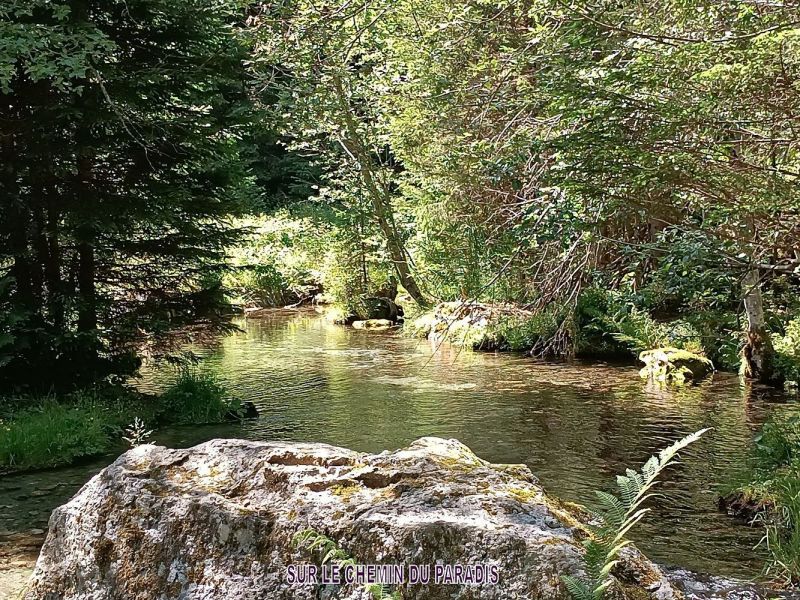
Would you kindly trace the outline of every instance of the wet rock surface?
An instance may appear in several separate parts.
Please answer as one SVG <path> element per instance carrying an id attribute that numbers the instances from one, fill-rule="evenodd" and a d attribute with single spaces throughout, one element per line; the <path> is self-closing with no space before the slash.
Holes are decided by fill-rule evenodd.
<path id="1" fill-rule="evenodd" d="M 387 330 L 397 326 L 395 322 L 385 319 L 368 319 L 370 320 L 354 321 L 351 325 L 357 329 L 363 329 L 381 331 Z"/>
<path id="2" fill-rule="evenodd" d="M 683 569 L 665 569 L 666 575 L 675 588 L 681 592 L 686 600 L 800 600 L 800 592 L 770 590 L 754 584 L 709 575 L 699 574 Z"/>
<path id="3" fill-rule="evenodd" d="M 435 343 L 444 341 L 476 350 L 498 350 L 507 342 L 495 332 L 496 326 L 503 320 L 524 320 L 532 317 L 533 312 L 508 304 L 487 304 L 476 302 L 443 302 L 405 325 L 416 337 L 425 338 Z"/>
<path id="4" fill-rule="evenodd" d="M 32 530 L 18 533 L 0 532 L 0 600 L 10 600 L 20 598 L 32 573 L 36 558 L 44 538 L 44 530 Z"/>

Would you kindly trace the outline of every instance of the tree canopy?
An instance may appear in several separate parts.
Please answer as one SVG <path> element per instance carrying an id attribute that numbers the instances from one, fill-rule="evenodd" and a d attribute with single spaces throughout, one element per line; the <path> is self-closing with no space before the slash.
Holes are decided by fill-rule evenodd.
<path id="1" fill-rule="evenodd" d="M 797 290 L 800 265 L 797 130 L 800 33 L 797 2 L 740 0 L 576 1 L 341 0 L 252 2 L 172 0 L 26 2 L 5 0 L 0 5 L 0 122 L 2 145 L 2 235 L 3 373 L 25 380 L 23 365 L 55 364 L 53 381 L 87 363 L 90 378 L 135 370 L 130 352 L 160 333 L 219 314 L 220 278 L 241 228 L 235 218 L 286 211 L 316 227 L 314 259 L 327 270 L 326 285 L 346 304 L 362 299 L 394 278 L 421 307 L 437 300 L 471 299 L 517 303 L 550 317 L 558 326 L 540 352 L 571 355 L 580 345 L 581 314 L 593 290 L 611 290 L 630 304 L 667 319 L 718 312 L 727 332 L 738 343 L 740 314 L 747 322 L 743 343 L 748 375 L 771 379 L 771 334 L 783 335 L 797 308 L 787 290 Z"/>

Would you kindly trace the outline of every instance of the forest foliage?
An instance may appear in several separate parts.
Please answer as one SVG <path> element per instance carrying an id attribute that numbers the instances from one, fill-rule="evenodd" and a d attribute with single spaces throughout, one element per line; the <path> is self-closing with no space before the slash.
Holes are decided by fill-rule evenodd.
<path id="1" fill-rule="evenodd" d="M 359 247 L 359 242 L 381 234 L 386 265 L 401 272 L 411 266 L 417 300 L 471 300 L 518 303 L 539 312 L 559 313 L 550 344 L 539 344 L 540 352 L 566 356 L 580 351 L 583 328 L 618 320 L 606 334 L 623 334 L 637 323 L 681 321 L 696 347 L 735 371 L 742 350 L 746 374 L 769 382 L 793 378 L 795 360 L 780 343 L 797 312 L 799 187 L 796 120 L 800 48 L 796 2 L 759 3 L 750 1 L 564 2 L 560 0 L 389 2 L 342 2 L 295 2 L 264 6 L 254 20 L 257 49 L 256 76 L 279 97 L 285 135 L 302 151 L 324 166 L 316 206 L 335 206 L 360 219 L 346 226 L 356 268 L 359 254 L 381 255 Z M 599 304 L 628 307 L 589 322 L 581 317 L 599 289 L 612 294 Z M 387 230 L 380 220 L 387 206 L 394 225 Z"/>
<path id="2" fill-rule="evenodd" d="M 691 332 L 696 346 L 726 368 L 736 368 L 741 350 L 747 376 L 777 382 L 798 375 L 792 320 L 797 318 L 800 211 L 797 112 L 800 107 L 800 33 L 796 0 L 765 3 L 752 0 L 564 1 L 345 0 L 242 3 L 233 0 L 1 1 L 0 130 L 2 161 L 0 380 L 15 388 L 81 385 L 99 378 L 125 378 L 171 332 L 199 323 L 209 326 L 222 322 L 224 303 L 281 304 L 323 286 L 345 305 L 376 292 L 391 275 L 420 307 L 452 299 L 515 303 L 556 322 L 536 351 L 560 356 L 579 353 L 594 329 L 611 345 L 626 335 L 630 346 L 658 329 Z M 32 377 L 33 369 L 47 364 L 47 377 Z"/>

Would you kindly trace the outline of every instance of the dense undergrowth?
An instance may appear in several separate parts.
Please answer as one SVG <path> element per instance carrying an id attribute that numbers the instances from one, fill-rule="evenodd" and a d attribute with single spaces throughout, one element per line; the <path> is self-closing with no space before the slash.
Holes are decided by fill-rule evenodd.
<path id="1" fill-rule="evenodd" d="M 253 217 L 239 221 L 238 225 L 248 233 L 242 241 L 228 250 L 228 269 L 220 280 L 230 302 L 238 306 L 257 308 L 276 307 L 317 299 L 319 294 L 324 293 L 323 300 L 334 304 L 345 314 L 356 310 L 366 297 L 377 294 L 390 275 L 390 265 L 380 250 L 380 240 L 358 240 L 341 222 L 347 217 L 332 209 L 311 204 L 295 205 L 292 211 L 280 211 L 270 216 Z"/>
<path id="2" fill-rule="evenodd" d="M 561 307 L 535 311 L 508 304 L 481 304 L 466 302 L 453 302 L 440 305 L 430 312 L 408 311 L 405 332 L 414 337 L 426 337 L 433 331 L 438 337 L 474 350 L 492 350 L 523 351 L 535 354 L 547 354 L 553 339 L 560 334 L 569 342 L 569 354 L 580 357 L 635 358 L 644 350 L 667 347 L 680 349 L 709 358 L 718 370 L 736 372 L 740 369 L 743 331 L 734 311 L 705 310 L 667 315 L 656 319 L 642 298 L 622 292 L 590 288 L 583 293 L 574 311 L 566 311 Z M 776 319 L 776 330 L 773 337 L 776 354 L 776 380 L 782 382 L 797 381 L 800 376 L 800 319 L 794 319 L 785 324 Z"/>
<path id="3" fill-rule="evenodd" d="M 456 292 L 447 280 L 427 279 L 427 292 L 438 302 L 464 303 L 477 302 L 498 308 L 499 316 L 480 326 L 452 327 L 447 330 L 449 340 L 474 349 L 524 351 L 540 354 L 604 357 L 636 357 L 641 350 L 670 346 L 708 357 L 719 371 L 739 372 L 747 328 L 735 281 L 722 270 L 701 271 L 711 251 L 699 242 L 675 241 L 675 232 L 664 232 L 664 240 L 673 244 L 662 260 L 665 266 L 642 277 L 623 279 L 582 289 L 573 304 L 537 304 L 536 294 L 516 289 L 501 277 L 496 285 L 486 287 L 482 263 L 464 264 L 460 280 L 475 283 Z M 332 309 L 344 315 L 355 311 L 365 298 L 378 293 L 392 271 L 378 239 L 366 239 L 348 228 L 344 215 L 328 207 L 308 203 L 270 215 L 243 221 L 239 224 L 250 231 L 250 237 L 229 252 L 232 269 L 221 281 L 231 301 L 243 306 L 281 306 L 323 292 L 324 299 L 336 305 Z M 800 307 L 790 278 L 777 277 L 764 290 L 764 306 L 775 352 L 775 383 L 800 380 Z M 426 333 L 414 324 L 424 312 L 401 291 L 400 297 L 406 312 L 406 331 L 413 336 Z M 416 255 L 417 270 L 430 273 L 445 256 L 422 245 Z"/>
<path id="4" fill-rule="evenodd" d="M 4 399 L 5 408 L 0 415 L 0 471 L 12 472 L 70 464 L 81 459 L 123 448 L 125 429 L 138 420 L 149 427 L 171 424 L 206 424 L 223 422 L 240 414 L 241 404 L 237 399 L 228 398 L 225 390 L 212 375 L 192 369 L 181 369 L 172 384 L 160 396 L 144 395 L 123 386 L 101 387 L 78 391 L 62 396 L 19 397 Z"/>
<path id="5" fill-rule="evenodd" d="M 753 526 L 764 527 L 764 536 L 761 543 L 768 549 L 770 559 L 765 568 L 765 576 L 783 585 L 795 585 L 800 583 L 800 415 L 789 416 L 776 416 L 766 423 L 755 438 L 750 463 L 747 470 L 741 477 L 741 482 L 724 494 L 727 504 L 736 508 L 736 512 L 747 518 Z"/>

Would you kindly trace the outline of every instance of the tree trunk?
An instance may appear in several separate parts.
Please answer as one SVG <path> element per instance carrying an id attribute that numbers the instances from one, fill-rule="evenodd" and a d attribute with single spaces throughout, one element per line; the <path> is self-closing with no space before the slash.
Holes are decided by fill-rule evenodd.
<path id="1" fill-rule="evenodd" d="M 31 231 L 30 235 L 32 248 L 31 271 L 31 282 L 33 295 L 38 306 L 43 307 L 45 294 L 45 281 L 44 268 L 46 264 L 47 246 L 46 242 L 45 223 L 43 200 L 43 187 L 41 183 L 41 174 L 33 172 L 32 176 L 34 180 L 31 186 Z"/>
<path id="2" fill-rule="evenodd" d="M 743 294 L 744 306 L 748 322 L 747 331 L 747 339 L 742 352 L 743 364 L 743 374 L 747 377 L 769 383 L 773 378 L 774 351 L 766 324 L 760 288 L 760 280 L 758 268 L 753 266 L 747 272 L 743 280 Z"/>
<path id="3" fill-rule="evenodd" d="M 15 301 L 27 310 L 34 311 L 35 307 L 28 249 L 28 222 L 19 193 L 19 185 L 15 168 L 16 158 L 16 149 L 13 129 L 0 132 L 0 198 L 4 207 L 5 217 L 4 221 L 8 232 L 10 254 L 14 257 L 10 272 L 15 281 Z M 8 111 L 7 119 L 13 128 L 14 115 L 14 106 L 6 105 L 3 112 Z"/>
<path id="4" fill-rule="evenodd" d="M 78 332 L 90 332 L 97 328 L 96 302 L 94 249 L 90 242 L 83 242 L 78 245 L 78 286 L 80 297 L 80 303 L 78 319 Z"/>
<path id="5" fill-rule="evenodd" d="M 76 229 L 78 262 L 77 269 L 77 283 L 79 299 L 78 314 L 78 332 L 94 332 L 97 328 L 96 261 L 95 257 L 96 229 L 92 222 L 98 209 L 97 192 L 94 182 L 94 152 L 90 130 L 85 123 L 79 123 L 75 135 L 77 149 L 76 160 L 77 164 L 76 199 L 75 206 L 80 207 L 80 223 Z M 87 0 L 71 0 L 71 22 L 82 25 L 89 21 L 89 4 Z M 75 100 L 85 119 L 87 114 L 92 114 L 97 108 L 90 105 L 88 97 L 89 82 L 85 81 L 87 89 Z M 89 352 L 94 353 L 94 347 Z"/>
<path id="6" fill-rule="evenodd" d="M 347 151 L 358 164 L 361 179 L 372 204 L 374 214 L 385 240 L 387 248 L 400 282 L 415 302 L 422 307 L 428 307 L 430 303 L 418 286 L 411 272 L 407 258 L 407 252 L 395 225 L 389 191 L 376 180 L 372 168 L 373 155 L 362 143 L 357 124 L 354 117 L 340 77 L 334 76 L 334 87 L 345 120 L 346 137 L 341 141 Z"/>
<path id="7" fill-rule="evenodd" d="M 408 265 L 406 251 L 394 225 L 394 221 L 391 214 L 391 208 L 380 193 L 374 194 L 370 193 L 376 217 L 386 241 L 388 251 L 392 260 L 400 282 L 409 294 L 419 306 L 426 307 L 430 304 L 428 300 L 420 290 L 412 274 Z"/>
<path id="8" fill-rule="evenodd" d="M 45 267 L 45 275 L 48 294 L 48 314 L 51 321 L 56 328 L 61 329 L 65 325 L 64 294 L 64 287 L 61 276 L 61 250 L 59 240 L 59 210 L 55 199 L 48 192 L 47 197 L 47 215 L 46 230 L 47 252 Z"/>
<path id="9" fill-rule="evenodd" d="M 92 217 L 88 214 L 83 217 L 88 221 L 78 227 L 78 266 L 77 281 L 80 300 L 78 319 L 78 330 L 82 332 L 94 331 L 97 327 L 96 285 L 95 245 L 95 229 L 89 221 Z M 78 205 L 95 206 L 95 193 L 92 182 L 92 161 L 86 156 L 80 156 L 78 160 Z"/>

